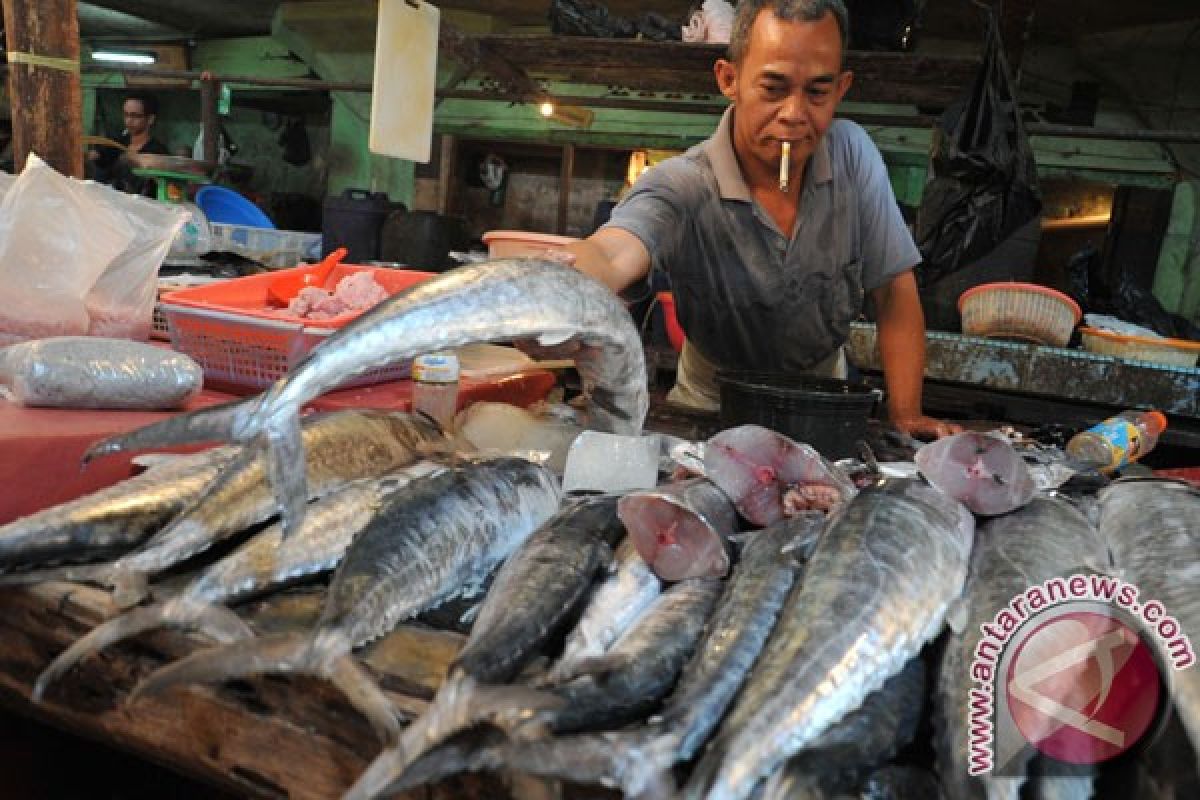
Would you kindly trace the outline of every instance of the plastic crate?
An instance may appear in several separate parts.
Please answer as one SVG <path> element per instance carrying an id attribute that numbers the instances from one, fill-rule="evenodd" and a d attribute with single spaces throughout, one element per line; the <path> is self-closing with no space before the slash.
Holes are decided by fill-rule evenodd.
<path id="1" fill-rule="evenodd" d="M 207 382 L 258 389 L 266 388 L 285 375 L 316 346 L 363 312 L 357 311 L 322 320 L 309 320 L 287 315 L 285 311 L 269 306 L 266 287 L 289 269 L 166 293 L 160 304 L 168 325 L 172 347 L 196 360 L 203 367 Z M 336 268 L 328 283 L 332 287 L 345 275 L 360 271 L 371 271 L 377 281 L 391 296 L 430 277 L 435 273 L 342 264 Z M 410 364 L 404 363 L 373 370 L 342 386 L 349 387 L 407 378 Z"/>
<path id="2" fill-rule="evenodd" d="M 153 339 L 168 340 L 170 337 L 169 325 L 165 314 L 160 304 L 156 303 L 153 310 L 152 323 L 150 338 Z"/>
<path id="3" fill-rule="evenodd" d="M 213 251 L 230 252 L 258 262 L 264 266 L 280 268 L 294 267 L 302 262 L 319 260 L 321 256 L 322 234 L 271 229 L 220 223 L 210 223 Z"/>

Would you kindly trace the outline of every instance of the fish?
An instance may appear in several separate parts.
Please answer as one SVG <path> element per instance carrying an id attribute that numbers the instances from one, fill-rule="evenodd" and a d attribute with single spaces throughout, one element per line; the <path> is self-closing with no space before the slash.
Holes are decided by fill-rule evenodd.
<path id="1" fill-rule="evenodd" d="M 819 798 L 833 793 L 852 790 L 866 774 L 889 761 L 914 738 L 924 708 L 926 693 L 926 673 L 924 663 L 919 656 L 909 661 L 901 671 L 887 680 L 881 688 L 867 696 L 859 708 L 849 713 L 811 744 L 769 777 L 760 800 L 787 800 L 808 796 Z"/>
<path id="2" fill-rule="evenodd" d="M 743 425 L 722 431 L 709 439 L 704 448 L 705 473 L 733 502 L 740 514 L 753 525 L 763 527 L 803 510 L 831 511 L 854 495 L 854 486 L 844 474 L 809 445 L 796 442 L 784 435 L 757 425 Z"/>
<path id="3" fill-rule="evenodd" d="M 237 447 L 221 447 L 177 458 L 108 487 L 64 503 L 42 510 L 0 526 L 0 569 L 27 568 L 63 563 L 95 561 L 122 554 L 136 547 L 197 499 L 214 481 L 220 472 L 241 450 Z"/>
<path id="4" fill-rule="evenodd" d="M 915 461 L 922 475 L 932 484 L 964 504 L 974 513 L 987 516 L 1007 513 L 1023 506 L 1035 495 L 1036 487 L 1027 465 L 1006 438 L 996 435 L 968 431 L 949 436 L 924 445 L 916 452 Z"/>
<path id="5" fill-rule="evenodd" d="M 863 489 L 837 513 L 819 538 L 799 589 L 792 593 L 765 648 L 734 705 L 686 784 L 683 796 L 725 800 L 747 797 L 761 779 L 806 747 L 882 685 L 942 629 L 946 613 L 962 591 L 974 532 L 974 518 L 961 504 L 937 490 L 911 480 L 887 479 Z"/>
<path id="6" fill-rule="evenodd" d="M 727 496 L 715 484 L 704 478 L 693 478 L 651 489 L 629 492 L 618 502 L 618 513 L 639 553 L 660 579 L 670 582 L 693 577 L 722 577 L 727 574 L 730 564 L 729 537 L 736 532 L 736 514 Z"/>
<path id="7" fill-rule="evenodd" d="M 613 562 L 615 568 L 612 574 L 594 593 L 587 605 L 580 620 L 568 635 L 561 655 L 551 668 L 533 680 L 535 686 L 543 687 L 560 684 L 578 676 L 578 666 L 604 654 L 612 645 L 658 597 L 662 590 L 662 584 L 634 547 L 632 542 L 627 536 L 618 547 Z"/>
<path id="8" fill-rule="evenodd" d="M 384 741 L 395 742 L 400 730 L 390 702 L 353 656 L 352 651 L 388 633 L 399 623 L 454 596 L 465 585 L 479 581 L 557 511 L 562 496 L 555 476 L 544 467 L 520 459 L 501 458 L 467 463 L 411 482 L 405 492 L 392 494 L 353 543 L 336 570 L 315 626 L 306 633 L 267 636 L 200 651 L 149 675 L 131 691 L 130 702 L 181 683 L 216 682 L 262 673 L 302 673 L 329 679 L 369 721 Z"/>
<path id="9" fill-rule="evenodd" d="M 304 513 L 306 475 L 298 466 L 305 448 L 299 433 L 299 412 L 308 401 L 370 370 L 428 353 L 479 342 L 533 338 L 547 346 L 576 340 L 583 346 L 574 358 L 590 408 L 591 426 L 618 434 L 639 435 L 649 404 L 644 354 L 639 334 L 622 302 L 608 287 L 563 263 L 533 259 L 496 259 L 449 270 L 389 298 L 331 335 L 282 378 L 250 404 L 208 413 L 207 417 L 180 421 L 178 430 L 162 437 L 165 443 L 179 443 L 174 434 L 248 443 L 255 440 L 266 450 L 270 479 L 287 533 L 300 523 Z"/>
<path id="10" fill-rule="evenodd" d="M 448 668 L 447 677 L 427 711 L 406 728 L 397 747 L 383 751 L 367 771 L 373 775 L 388 775 L 380 781 L 390 783 L 413 761 L 454 734 L 488 717 L 492 695 L 498 697 L 502 709 L 513 701 L 513 689 L 491 690 L 487 684 L 509 683 L 550 638 L 575 616 L 596 576 L 611 563 L 613 546 L 625 533 L 616 513 L 616 496 L 600 496 L 571 503 L 524 542 L 498 572 L 464 646 Z"/>
<path id="11" fill-rule="evenodd" d="M 796 547 L 797 540 L 815 538 L 823 526 L 824 516 L 813 511 L 781 521 L 747 537 L 737 564 L 708 625 L 705 637 L 684 670 L 679 683 L 668 699 L 656 722 L 658 744 L 652 750 L 662 754 L 657 763 L 644 763 L 644 768 L 665 771 L 675 764 L 691 760 L 715 730 L 764 647 L 786 599 L 802 574 L 802 563 L 783 552 L 785 547 Z"/>
<path id="12" fill-rule="evenodd" d="M 1157 601 L 1177 625 L 1178 631 L 1167 637 L 1162 629 L 1163 620 L 1157 621 L 1160 635 L 1166 640 L 1160 649 L 1171 678 L 1170 691 L 1177 714 L 1188 734 L 1196 759 L 1200 763 L 1200 668 L 1195 665 L 1194 640 L 1200 633 L 1200 594 L 1196 590 L 1200 577 L 1200 489 L 1184 483 L 1152 480 L 1118 480 L 1099 493 L 1099 531 L 1108 547 L 1118 575 L 1139 590 L 1141 604 Z"/>
<path id="13" fill-rule="evenodd" d="M 596 738 L 575 739 L 544 735 L 609 728 L 639 719 L 661 702 L 697 643 L 722 587 L 721 579 L 703 578 L 684 580 L 670 587 L 621 639 L 584 674 L 549 691 L 561 702 L 528 704 L 529 692 L 521 687 L 513 687 L 514 703 L 508 714 L 510 732 L 519 744 L 514 752 L 522 754 L 522 766 L 537 774 L 575 779 L 584 778 L 582 760 L 586 751 L 578 746 Z M 480 742 L 467 734 L 431 751 L 412 765 L 419 776 L 432 780 L 442 779 L 464 769 L 489 768 L 489 759 L 504 758 L 508 750 L 491 754 L 475 752 Z M 345 794 L 342 800 L 367 800 L 395 788 L 397 782 L 411 786 L 406 776 L 394 776 L 390 770 L 371 768 Z M 606 774 L 610 766 L 604 763 L 607 756 L 602 747 L 595 755 L 601 760 L 597 767 L 598 775 Z"/>
<path id="14" fill-rule="evenodd" d="M 221 643 L 252 637 L 253 633 L 237 615 L 223 607 L 275 587 L 335 568 L 355 536 L 365 528 L 388 496 L 406 487 L 411 480 L 443 469 L 433 462 L 420 462 L 386 477 L 355 482 L 339 488 L 314 501 L 304 524 L 294 537 L 284 540 L 278 522 L 252 538 L 232 553 L 204 570 L 178 594 L 156 604 L 132 609 L 97 626 L 53 660 L 38 677 L 31 694 L 32 701 L 40 703 L 50 685 L 83 659 L 124 639 L 161 627 L 197 629 Z"/>
<path id="15" fill-rule="evenodd" d="M 1038 495 L 1018 511 L 986 521 L 977 532 L 970 570 L 959 612 L 961 617 L 947 641 L 941 659 L 935 693 L 935 747 L 937 772 L 948 796 L 965 800 L 974 797 L 1015 797 L 1023 781 L 1020 777 L 995 774 L 973 777 L 968 774 L 971 751 L 969 716 L 973 688 L 972 663 L 984 634 L 980 626 L 991 623 L 1025 589 L 1084 566 L 1097 570 L 1107 568 L 1108 557 L 1098 531 L 1069 501 L 1055 497 Z M 1024 745 L 1024 738 L 998 715 L 995 739 L 997 766 L 1012 762 L 1011 770 L 1023 770 L 1029 754 L 1026 747 L 1012 748 L 1012 743 Z"/>
<path id="16" fill-rule="evenodd" d="M 243 448 L 236 459 L 227 463 L 211 488 L 138 549 L 109 563 L 34 572 L 11 577 L 18 581 L 64 580 L 95 583 L 112 588 L 114 601 L 121 607 L 128 608 L 146 598 L 149 578 L 211 547 L 215 543 L 270 518 L 276 508 L 266 478 L 268 464 L 258 448 Z M 302 436 L 306 444 L 308 484 L 315 496 L 353 480 L 378 476 L 419 460 L 427 447 L 435 447 L 445 439 L 435 424 L 420 415 L 368 410 L 319 412 L 305 417 Z"/>

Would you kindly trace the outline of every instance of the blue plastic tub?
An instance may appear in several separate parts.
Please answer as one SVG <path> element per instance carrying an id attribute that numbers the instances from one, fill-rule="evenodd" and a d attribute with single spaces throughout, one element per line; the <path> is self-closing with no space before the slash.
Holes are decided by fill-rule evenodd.
<path id="1" fill-rule="evenodd" d="M 247 199 L 235 191 L 221 186 L 205 186 L 197 191 L 195 201 L 211 222 L 261 228 L 274 229 L 275 225 L 267 215 Z"/>

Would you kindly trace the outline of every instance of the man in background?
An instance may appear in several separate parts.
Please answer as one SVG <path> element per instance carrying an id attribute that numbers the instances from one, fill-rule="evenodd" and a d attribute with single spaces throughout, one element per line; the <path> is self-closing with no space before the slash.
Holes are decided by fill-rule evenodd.
<path id="1" fill-rule="evenodd" d="M 142 92 L 131 92 L 125 96 L 122 107 L 124 129 L 114 140 L 126 149 L 98 146 L 89 151 L 88 160 L 94 178 L 123 191 L 138 194 L 154 195 L 154 180 L 133 175 L 133 167 L 128 158 L 128 154 L 148 154 L 167 155 L 169 151 L 165 145 L 153 135 L 153 128 L 157 119 L 158 105 L 157 98 L 150 94 Z"/>

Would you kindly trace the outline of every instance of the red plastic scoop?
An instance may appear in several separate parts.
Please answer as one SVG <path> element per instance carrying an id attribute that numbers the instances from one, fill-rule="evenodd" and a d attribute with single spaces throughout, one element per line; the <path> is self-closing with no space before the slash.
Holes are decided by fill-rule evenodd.
<path id="1" fill-rule="evenodd" d="M 310 269 L 294 271 L 277 277 L 268 286 L 268 298 L 274 305 L 287 306 L 304 288 L 312 286 L 323 288 L 333 269 L 349 254 L 346 248 L 337 248 Z"/>

